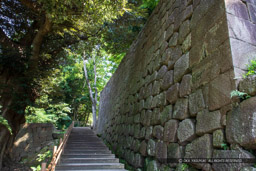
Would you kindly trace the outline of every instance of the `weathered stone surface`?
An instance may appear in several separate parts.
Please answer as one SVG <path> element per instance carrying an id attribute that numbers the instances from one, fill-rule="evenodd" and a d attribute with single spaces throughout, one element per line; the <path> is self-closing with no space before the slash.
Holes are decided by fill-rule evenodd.
<path id="1" fill-rule="evenodd" d="M 239 82 L 239 91 L 244 92 L 252 96 L 256 95 L 256 76 L 254 75 L 252 76 L 246 77 L 246 78 Z"/>
<path id="2" fill-rule="evenodd" d="M 158 80 L 163 78 L 165 74 L 168 70 L 167 66 L 163 65 L 158 72 L 157 78 Z"/>
<path id="3" fill-rule="evenodd" d="M 159 94 L 160 92 L 160 81 L 154 81 L 152 91 L 152 95 L 154 96 Z"/>
<path id="4" fill-rule="evenodd" d="M 169 41 L 169 44 L 167 44 L 171 47 L 175 47 L 177 45 L 178 39 L 179 34 L 176 32 L 172 35 L 172 36 Z"/>
<path id="5" fill-rule="evenodd" d="M 204 98 L 202 92 L 202 90 L 200 89 L 195 92 L 189 95 L 189 107 L 190 115 L 192 116 L 196 116 L 197 113 L 202 110 L 205 106 Z"/>
<path id="6" fill-rule="evenodd" d="M 154 108 L 151 119 L 151 125 L 159 125 L 161 121 L 160 120 L 161 117 L 160 112 L 160 108 Z"/>
<path id="7" fill-rule="evenodd" d="M 146 109 L 150 109 L 152 104 L 153 98 L 153 96 L 149 96 L 146 100 L 144 106 Z"/>
<path id="8" fill-rule="evenodd" d="M 181 82 L 179 92 L 179 96 L 182 97 L 189 95 L 191 93 L 192 77 L 190 74 L 186 74 L 188 75 L 184 75 Z"/>
<path id="9" fill-rule="evenodd" d="M 169 142 L 176 142 L 177 140 L 177 131 L 179 123 L 177 120 L 169 120 L 169 121 L 165 123 L 164 130 L 164 141 Z"/>
<path id="10" fill-rule="evenodd" d="M 152 137 L 153 129 L 153 127 L 151 126 L 146 128 L 145 139 L 148 140 Z"/>
<path id="11" fill-rule="evenodd" d="M 167 105 L 169 106 L 166 106 L 163 110 L 160 115 L 160 119 L 161 125 L 165 125 L 163 124 L 172 118 L 172 105 Z"/>
<path id="12" fill-rule="evenodd" d="M 148 142 L 147 147 L 147 152 L 149 156 L 155 156 L 155 150 L 156 144 L 154 140 L 152 139 L 151 138 Z"/>
<path id="13" fill-rule="evenodd" d="M 142 156 L 138 153 L 136 153 L 134 157 L 134 161 L 133 166 L 135 166 L 135 168 L 142 167 L 144 163 L 144 160 Z"/>
<path id="14" fill-rule="evenodd" d="M 182 120 L 188 117 L 189 117 L 188 108 L 188 99 L 186 98 L 179 98 L 176 102 L 174 107 L 173 116 L 174 119 Z"/>
<path id="15" fill-rule="evenodd" d="M 187 53 L 191 48 L 191 34 L 189 34 L 186 38 L 182 44 L 182 47 L 181 48 L 183 53 Z"/>
<path id="16" fill-rule="evenodd" d="M 157 142 L 156 145 L 156 158 L 161 162 L 166 162 L 167 156 L 167 146 L 164 142 L 160 141 L 161 142 Z"/>
<path id="17" fill-rule="evenodd" d="M 246 4 L 248 5 L 248 12 L 249 10 L 250 17 L 252 21 L 252 22 L 256 23 L 256 2 L 253 6 L 251 3 Z"/>
<path id="18" fill-rule="evenodd" d="M 147 154 L 147 144 L 145 140 L 141 142 L 143 143 L 140 144 L 140 148 L 139 151 L 142 156 L 146 156 Z"/>
<path id="19" fill-rule="evenodd" d="M 157 162 L 154 160 L 153 160 L 149 162 L 146 168 L 147 168 L 147 171 L 158 171 L 158 169 Z"/>
<path id="20" fill-rule="evenodd" d="M 236 16 L 242 18 L 246 20 L 249 20 L 249 17 L 246 5 L 242 2 L 240 1 L 242 0 L 232 0 L 232 3 L 225 3 L 226 5 L 226 10 L 227 12 Z"/>
<path id="21" fill-rule="evenodd" d="M 169 62 L 168 63 L 168 69 L 173 69 L 174 67 L 174 65 L 178 59 L 182 56 L 182 51 L 180 46 L 178 46 L 174 48 L 171 48 L 172 52 L 171 53 L 171 57 Z"/>
<path id="22" fill-rule="evenodd" d="M 166 72 L 163 78 L 162 85 L 161 83 L 161 88 L 164 90 L 168 89 L 173 83 L 173 70 L 169 70 L 171 71 Z"/>
<path id="23" fill-rule="evenodd" d="M 165 39 L 166 41 L 170 39 L 170 38 L 173 34 L 174 26 L 172 23 L 168 28 L 166 32 Z"/>
<path id="24" fill-rule="evenodd" d="M 134 137 L 138 138 L 140 133 L 141 128 L 140 124 L 136 124 L 134 128 Z"/>
<path id="25" fill-rule="evenodd" d="M 178 59 L 174 66 L 174 81 L 175 83 L 180 81 L 182 79 L 183 75 L 185 75 L 189 70 L 189 52 L 185 54 L 180 58 Z"/>
<path id="26" fill-rule="evenodd" d="M 180 122 L 177 132 L 177 136 L 179 140 L 180 143 L 189 142 L 193 140 L 196 136 L 196 129 L 194 121 L 190 119 L 186 119 L 181 122 Z"/>
<path id="27" fill-rule="evenodd" d="M 141 114 L 141 123 L 145 126 L 150 126 L 150 122 L 152 115 L 152 110 L 146 110 L 148 111 L 143 110 Z"/>
<path id="28" fill-rule="evenodd" d="M 164 134 L 164 128 L 162 126 L 158 125 L 156 126 L 154 126 L 153 132 L 153 136 L 158 139 L 163 139 L 163 134 L 164 136 L 163 132 Z"/>
<path id="29" fill-rule="evenodd" d="M 211 135 L 207 134 L 205 134 L 205 135 L 196 139 L 186 146 L 185 153 L 185 158 L 211 158 L 212 156 L 212 139 Z"/>
<path id="30" fill-rule="evenodd" d="M 226 159 L 224 158 L 231 159 L 254 159 L 255 157 L 251 154 L 248 152 L 244 150 L 214 150 L 213 153 L 213 158 L 218 159 Z M 232 163 L 213 163 L 212 167 L 213 167 L 214 170 L 232 171 L 236 171 L 241 169 L 242 167 L 249 166 L 252 164 L 250 163 L 234 163 L 230 162 Z"/>
<path id="31" fill-rule="evenodd" d="M 230 72 L 228 72 L 219 76 L 214 80 L 210 83 L 209 92 L 209 109 L 211 110 L 215 110 L 230 103 L 231 102 L 230 93 L 231 91 L 235 89 L 235 84 L 234 86 L 233 78 L 234 78 Z"/>
<path id="32" fill-rule="evenodd" d="M 167 158 L 170 159 L 178 159 L 183 157 L 182 154 L 181 148 L 178 143 L 170 143 L 167 147 Z"/>
<path id="33" fill-rule="evenodd" d="M 172 104 L 175 103 L 178 97 L 179 87 L 179 83 L 177 83 L 175 84 L 168 89 L 166 93 L 166 98 L 169 102 L 170 103 Z"/>
<path id="34" fill-rule="evenodd" d="M 180 27 L 179 32 L 178 43 L 181 44 L 182 44 L 182 43 L 186 37 L 190 32 L 190 22 L 191 21 L 187 20 L 185 22 L 184 21 Z"/>
<path id="35" fill-rule="evenodd" d="M 252 97 L 242 102 L 238 107 L 233 109 L 232 111 L 228 113 L 227 119 L 226 132 L 227 141 L 231 144 L 238 144 L 246 148 L 256 149 L 256 145 L 255 141 L 256 137 L 256 126 L 255 128 L 256 122 L 256 110 L 255 106 L 256 102 L 256 97 Z"/>
<path id="36" fill-rule="evenodd" d="M 134 116 L 134 123 L 140 123 L 140 114 L 138 114 Z"/>
<path id="37" fill-rule="evenodd" d="M 221 129 L 219 129 L 213 132 L 213 146 L 219 148 L 220 148 L 223 146 L 221 145 L 225 143 L 224 131 Z"/>
<path id="38" fill-rule="evenodd" d="M 203 110 L 198 113 L 197 116 L 196 121 L 197 119 L 196 128 L 196 132 L 198 135 L 202 135 L 206 133 L 211 133 L 215 130 L 221 128 L 222 128 L 221 121 L 221 115 L 220 111 L 209 112 L 208 110 Z"/>

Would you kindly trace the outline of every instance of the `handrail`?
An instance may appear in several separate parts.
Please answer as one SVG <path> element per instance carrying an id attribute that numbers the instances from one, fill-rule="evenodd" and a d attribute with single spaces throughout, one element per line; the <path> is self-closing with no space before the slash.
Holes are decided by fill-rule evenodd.
<path id="1" fill-rule="evenodd" d="M 61 141 L 56 151 L 54 152 L 53 157 L 49 165 L 46 170 L 42 167 L 41 171 L 55 171 L 55 168 L 58 162 L 63 151 L 65 146 L 70 134 L 72 129 L 74 126 L 74 121 L 72 121 L 72 123 L 68 128 L 65 134 L 64 133 L 64 137 L 63 141 Z M 42 165 L 45 165 L 45 163 L 42 163 Z"/>

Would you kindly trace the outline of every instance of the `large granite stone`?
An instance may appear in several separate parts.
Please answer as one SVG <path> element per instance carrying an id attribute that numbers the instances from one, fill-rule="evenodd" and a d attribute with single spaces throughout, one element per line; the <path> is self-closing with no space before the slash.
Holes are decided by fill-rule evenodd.
<path id="1" fill-rule="evenodd" d="M 204 109 L 205 105 L 203 94 L 201 89 L 200 89 L 195 92 L 189 95 L 189 107 L 190 115 L 192 116 L 196 116 L 197 113 L 203 109 Z"/>
<path id="2" fill-rule="evenodd" d="M 163 78 L 165 74 L 168 70 L 167 66 L 163 65 L 158 72 L 157 79 L 159 80 Z"/>
<path id="3" fill-rule="evenodd" d="M 156 144 L 154 140 L 152 139 L 151 138 L 148 142 L 147 147 L 147 152 L 149 156 L 155 156 L 155 150 Z"/>
<path id="4" fill-rule="evenodd" d="M 214 150 L 213 153 L 213 159 L 217 161 L 218 159 L 220 160 L 227 159 L 231 160 L 234 159 L 238 160 L 239 159 L 245 159 L 243 160 L 250 159 L 255 159 L 255 157 L 251 154 L 248 152 L 244 150 Z M 213 165 L 212 166 L 214 170 L 227 171 L 237 171 L 242 169 L 243 167 L 252 165 L 252 163 L 237 162 L 223 163 L 219 162 L 221 163 L 213 163 Z"/>
<path id="5" fill-rule="evenodd" d="M 256 23 L 256 3 L 254 0 L 254 5 L 250 3 L 246 4 L 248 5 L 248 9 L 250 16 L 250 17 L 252 21 L 252 22 Z"/>
<path id="6" fill-rule="evenodd" d="M 145 135 L 145 139 L 148 140 L 152 137 L 153 129 L 153 127 L 151 126 L 149 127 L 147 127 L 146 130 Z"/>
<path id="7" fill-rule="evenodd" d="M 159 94 L 160 92 L 160 81 L 154 81 L 152 91 L 152 95 L 154 96 Z"/>
<path id="8" fill-rule="evenodd" d="M 141 114 L 141 123 L 145 126 L 150 126 L 150 123 L 152 115 L 152 110 L 146 110 L 148 111 L 143 110 Z"/>
<path id="9" fill-rule="evenodd" d="M 182 152 L 181 148 L 178 143 L 170 143 L 169 145 L 168 143 L 167 150 L 167 156 L 168 160 L 175 159 L 180 159 L 180 158 L 184 156 L 182 156 Z"/>
<path id="10" fill-rule="evenodd" d="M 235 89 L 235 85 L 233 79 L 234 78 L 232 72 L 227 72 L 225 73 L 220 75 L 210 83 L 209 90 L 209 109 L 211 110 L 215 110 L 230 103 L 231 103 L 230 92 Z"/>
<path id="11" fill-rule="evenodd" d="M 166 162 L 167 156 L 167 146 L 164 142 L 160 141 L 156 143 L 156 158 L 161 162 Z"/>
<path id="12" fill-rule="evenodd" d="M 161 88 L 164 90 L 168 89 L 173 83 L 173 70 L 169 70 L 171 71 L 166 72 L 163 78 L 162 85 L 161 83 Z"/>
<path id="13" fill-rule="evenodd" d="M 212 145 L 212 139 L 211 135 L 207 134 L 205 134 L 205 135 L 194 140 L 189 144 L 186 146 L 185 151 L 185 157 L 183 158 L 202 158 L 200 159 L 211 158 L 212 156 L 212 150 L 213 152 Z M 194 166 L 201 169 L 202 168 L 207 168 L 208 166 L 209 165 L 204 163 L 202 164 L 196 163 L 192 163 Z"/>
<path id="14" fill-rule="evenodd" d="M 228 1 L 225 3 L 226 7 L 226 11 L 229 13 L 234 15 L 240 18 L 242 18 L 246 20 L 249 20 L 249 17 L 247 8 L 245 3 L 244 3 L 240 0 L 232 0 L 232 3 L 228 2 Z"/>
<path id="15" fill-rule="evenodd" d="M 211 135 L 207 134 L 205 134 L 205 135 L 196 139 L 186 146 L 185 153 L 185 158 L 211 158 L 212 156 L 212 139 Z"/>
<path id="16" fill-rule="evenodd" d="M 196 127 L 196 132 L 198 135 L 202 135 L 206 133 L 211 133 L 215 130 L 221 128 L 222 128 L 221 121 L 221 115 L 220 111 L 209 112 L 208 110 L 204 110 L 200 112 L 198 112 L 196 120 L 197 120 Z"/>
<path id="17" fill-rule="evenodd" d="M 191 93 L 192 77 L 190 74 L 186 74 L 188 75 L 184 75 L 181 82 L 179 92 L 179 96 L 182 97 L 189 95 Z"/>
<path id="18" fill-rule="evenodd" d="M 149 162 L 146 167 L 147 169 L 147 171 L 158 171 L 159 169 L 157 168 L 159 168 L 156 161 L 154 160 L 153 160 Z"/>
<path id="19" fill-rule="evenodd" d="M 196 134 L 196 130 L 194 121 L 191 119 L 186 119 L 181 122 L 180 123 L 177 131 L 177 135 L 178 139 L 181 144 L 185 142 L 189 142 L 193 140 L 194 138 L 195 140 Z"/>
<path id="20" fill-rule="evenodd" d="M 187 53 L 191 48 L 191 34 L 189 34 L 185 39 L 183 43 L 182 42 L 182 47 L 181 48 L 183 53 Z"/>
<path id="21" fill-rule="evenodd" d="M 154 126 L 153 131 L 153 136 L 158 139 L 163 139 L 164 132 L 164 128 L 162 126 L 158 125 L 156 126 Z"/>
<path id="22" fill-rule="evenodd" d="M 225 143 L 225 139 L 224 132 L 222 129 L 219 129 L 213 132 L 213 147 L 220 148 L 223 146 L 221 145 Z"/>
<path id="23" fill-rule="evenodd" d="M 172 105 L 167 105 L 169 106 L 165 106 L 165 107 L 161 113 L 160 115 L 160 119 L 161 125 L 164 125 L 165 123 L 166 122 L 172 118 Z"/>
<path id="24" fill-rule="evenodd" d="M 166 98 L 169 102 L 171 104 L 175 103 L 178 98 L 179 87 L 179 83 L 177 83 L 175 84 L 168 89 L 166 93 Z"/>
<path id="25" fill-rule="evenodd" d="M 160 108 L 154 108 L 151 119 L 151 125 L 159 125 L 161 121 L 159 120 L 161 119 Z"/>
<path id="26" fill-rule="evenodd" d="M 183 75 L 185 75 L 189 70 L 189 52 L 185 54 L 180 58 L 178 59 L 174 66 L 174 81 L 175 83 L 180 81 L 182 79 Z"/>
<path id="27" fill-rule="evenodd" d="M 256 102 L 256 97 L 252 97 L 242 102 L 239 106 L 235 108 L 230 112 L 228 114 L 227 118 L 226 133 L 227 141 L 231 144 L 238 144 L 246 148 L 255 149 L 256 149 L 256 145 L 255 141 L 256 137 L 256 126 L 255 128 L 256 122 L 256 110 L 255 106 Z"/>
<path id="28" fill-rule="evenodd" d="M 181 44 L 182 44 L 182 43 L 186 37 L 190 32 L 190 22 L 191 21 L 187 20 L 185 22 L 184 21 L 180 27 L 179 32 L 178 43 Z"/>
<path id="29" fill-rule="evenodd" d="M 140 148 L 139 151 L 142 156 L 146 156 L 147 154 L 147 144 L 145 140 L 141 142 L 143 143 L 140 144 Z"/>
<path id="30" fill-rule="evenodd" d="M 178 40 L 178 36 L 179 36 L 178 32 L 175 32 L 172 36 L 169 41 L 169 46 L 171 47 L 175 47 L 177 44 Z"/>
<path id="31" fill-rule="evenodd" d="M 256 95 L 256 76 L 254 75 L 252 76 L 246 77 L 246 78 L 239 82 L 239 91 L 244 92 L 252 96 Z"/>
<path id="32" fill-rule="evenodd" d="M 169 142 L 176 142 L 177 140 L 177 131 L 179 123 L 177 120 L 169 120 L 169 121 L 165 123 L 164 130 L 164 141 Z"/>
<path id="33" fill-rule="evenodd" d="M 138 153 L 136 153 L 134 157 L 134 161 L 133 166 L 136 168 L 142 167 L 144 163 L 144 158 Z"/>
<path id="34" fill-rule="evenodd" d="M 174 107 L 173 116 L 174 119 L 182 120 L 189 117 L 188 108 L 188 99 L 186 98 L 179 98 L 176 102 Z"/>
<path id="35" fill-rule="evenodd" d="M 168 63 L 168 69 L 173 69 L 174 67 L 174 65 L 178 59 L 182 56 L 182 51 L 180 46 L 176 46 L 175 48 L 170 48 L 172 52 L 171 53 L 171 57 Z"/>

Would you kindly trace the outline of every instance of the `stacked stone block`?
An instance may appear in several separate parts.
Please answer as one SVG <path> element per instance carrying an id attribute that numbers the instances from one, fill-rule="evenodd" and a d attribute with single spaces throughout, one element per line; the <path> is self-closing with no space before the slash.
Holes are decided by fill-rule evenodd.
<path id="1" fill-rule="evenodd" d="M 255 48 L 252 41 L 254 37 L 248 38 L 248 35 L 256 35 L 250 32 L 249 28 L 254 28 L 254 16 L 256 7 L 254 1 L 236 0 L 161 0 L 136 40 L 101 94 L 98 126 L 97 130 L 100 135 L 114 147 L 117 154 L 125 159 L 136 168 L 146 168 L 150 170 L 179 168 L 180 164 L 173 162 L 169 159 L 188 158 L 219 158 L 243 156 L 247 158 L 253 158 L 252 154 L 244 150 L 252 147 L 251 144 L 239 142 L 235 132 L 237 124 L 233 124 L 228 113 L 232 111 L 232 102 L 230 96 L 231 91 L 237 89 L 239 77 L 244 71 L 236 66 L 236 60 L 248 61 L 253 53 L 246 53 Z M 216 170 L 225 169 L 226 165 L 221 166 L 210 163 L 189 163 L 196 168 L 206 170 Z M 235 45 L 232 40 L 244 43 L 247 38 L 251 48 L 245 52 L 233 53 Z M 232 17 L 239 18 L 239 22 L 249 22 L 248 30 L 242 31 L 233 23 Z M 234 165 L 234 168 L 240 169 L 248 164 Z M 254 122 L 250 122 L 251 128 L 256 131 L 253 125 L 256 118 L 252 117 Z M 229 150 L 223 150 L 223 144 L 230 146 Z M 242 54 L 246 54 L 246 60 L 241 58 Z M 238 134 L 243 134 L 243 128 Z M 253 140 L 253 136 L 247 139 Z"/>

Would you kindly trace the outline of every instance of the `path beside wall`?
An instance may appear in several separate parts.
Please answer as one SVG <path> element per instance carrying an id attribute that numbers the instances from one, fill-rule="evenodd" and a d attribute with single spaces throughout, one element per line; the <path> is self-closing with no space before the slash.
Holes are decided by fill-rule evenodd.
<path id="1" fill-rule="evenodd" d="M 112 145 L 117 154 L 123 157 L 132 165 L 138 169 L 147 166 L 148 170 L 159 168 L 181 166 L 173 163 L 172 158 L 236 158 L 241 157 L 254 158 L 248 149 L 255 149 L 256 127 L 255 129 L 256 117 L 251 113 L 256 112 L 250 106 L 255 104 L 250 101 L 249 110 L 245 109 L 252 120 L 248 126 L 241 127 L 247 120 L 238 113 L 235 118 L 226 115 L 234 110 L 230 96 L 231 91 L 236 89 L 250 59 L 256 58 L 256 1 L 252 0 L 162 0 L 154 11 L 147 23 L 123 60 L 115 73 L 101 93 L 98 127 L 97 132 Z M 205 170 L 233 167 L 239 169 L 250 164 L 235 164 L 231 166 L 208 163 L 198 164 L 192 163 L 191 166 Z M 240 120 L 233 124 L 232 119 Z M 242 138 L 236 136 L 238 131 Z"/>

